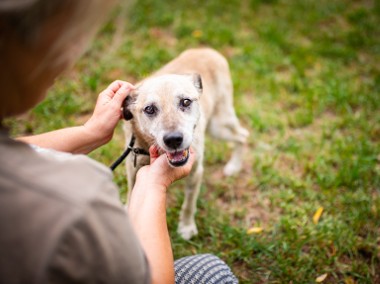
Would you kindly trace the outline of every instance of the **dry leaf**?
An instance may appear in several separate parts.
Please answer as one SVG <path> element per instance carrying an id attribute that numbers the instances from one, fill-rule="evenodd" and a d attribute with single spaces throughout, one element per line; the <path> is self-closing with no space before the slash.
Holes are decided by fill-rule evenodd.
<path id="1" fill-rule="evenodd" d="M 319 207 L 316 211 L 314 215 L 313 216 L 313 222 L 314 224 L 318 224 L 320 218 L 324 209 L 323 207 Z"/>
<path id="2" fill-rule="evenodd" d="M 202 31 L 197 29 L 198 30 L 194 30 L 192 33 L 192 36 L 195 38 L 200 38 L 203 34 L 203 32 Z"/>
<path id="3" fill-rule="evenodd" d="M 258 234 L 262 232 L 263 230 L 263 228 L 261 227 L 253 227 L 249 229 L 248 228 L 247 233 L 248 235 L 253 234 Z"/>
<path id="4" fill-rule="evenodd" d="M 346 277 L 344 280 L 344 283 L 347 284 L 355 284 L 356 283 L 354 279 L 350 277 Z"/>
<path id="5" fill-rule="evenodd" d="M 323 274 L 317 277 L 316 280 L 317 283 L 321 283 L 322 282 L 327 278 L 328 274 L 326 273 L 324 274 Z"/>

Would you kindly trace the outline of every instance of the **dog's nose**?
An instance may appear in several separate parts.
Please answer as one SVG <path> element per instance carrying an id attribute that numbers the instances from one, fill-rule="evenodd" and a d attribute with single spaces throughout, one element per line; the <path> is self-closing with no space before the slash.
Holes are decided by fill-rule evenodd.
<path id="1" fill-rule="evenodd" d="M 166 145 L 167 146 L 173 149 L 177 149 L 182 144 L 183 140 L 183 134 L 178 132 L 175 132 L 167 134 L 163 137 L 164 142 Z"/>

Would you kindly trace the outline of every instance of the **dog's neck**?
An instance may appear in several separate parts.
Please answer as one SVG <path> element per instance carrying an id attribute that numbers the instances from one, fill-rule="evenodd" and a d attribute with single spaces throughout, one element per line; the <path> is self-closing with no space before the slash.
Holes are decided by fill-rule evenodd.
<path id="1" fill-rule="evenodd" d="M 139 130 L 135 123 L 132 122 L 132 134 L 135 138 L 135 146 L 142 149 L 147 150 L 145 151 L 149 152 L 149 147 L 154 143 L 148 140 L 150 139 L 143 133 Z"/>

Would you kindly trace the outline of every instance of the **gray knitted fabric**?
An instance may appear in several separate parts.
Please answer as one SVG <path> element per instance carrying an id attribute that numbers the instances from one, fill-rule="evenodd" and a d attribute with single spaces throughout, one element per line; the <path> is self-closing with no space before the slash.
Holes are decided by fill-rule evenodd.
<path id="1" fill-rule="evenodd" d="M 239 282 L 227 265 L 227 264 L 217 257 L 213 255 L 209 254 L 202 254 L 182 258 L 175 261 L 175 284 L 235 284 Z"/>

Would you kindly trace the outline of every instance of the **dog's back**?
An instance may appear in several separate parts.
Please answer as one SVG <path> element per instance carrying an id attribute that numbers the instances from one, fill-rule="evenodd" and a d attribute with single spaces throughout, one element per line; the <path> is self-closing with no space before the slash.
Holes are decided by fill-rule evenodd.
<path id="1" fill-rule="evenodd" d="M 156 72 L 152 76 L 167 74 L 190 74 L 197 73 L 201 75 L 203 87 L 203 94 L 201 97 L 201 106 L 203 110 L 203 114 L 206 121 L 209 121 L 214 112 L 216 111 L 215 106 L 220 99 L 228 100 L 227 104 L 232 104 L 232 84 L 228 62 L 220 53 L 213 49 L 209 48 L 197 48 L 195 49 L 189 49 L 181 53 L 178 57 L 171 61 Z"/>

